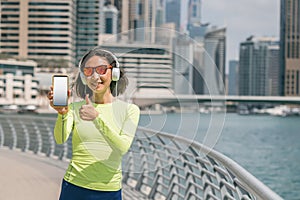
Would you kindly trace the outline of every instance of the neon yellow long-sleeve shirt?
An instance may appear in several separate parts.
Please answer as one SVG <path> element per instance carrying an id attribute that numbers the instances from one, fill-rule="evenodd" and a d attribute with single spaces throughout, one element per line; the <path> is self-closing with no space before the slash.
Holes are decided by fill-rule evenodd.
<path id="1" fill-rule="evenodd" d="M 78 102 L 70 104 L 68 113 L 64 115 L 58 115 L 54 130 L 54 136 L 57 143 L 60 144 L 66 142 L 71 132 L 73 132 L 72 139 L 72 157 L 64 178 L 67 181 L 75 185 L 94 190 L 109 191 L 116 191 L 121 189 L 122 173 L 121 164 L 123 155 L 129 150 L 135 134 L 139 119 L 140 110 L 136 105 L 117 100 L 115 102 L 107 104 L 93 104 L 95 108 L 99 113 L 98 117 L 93 121 L 86 121 L 81 119 L 79 115 L 79 110 L 85 101 Z"/>

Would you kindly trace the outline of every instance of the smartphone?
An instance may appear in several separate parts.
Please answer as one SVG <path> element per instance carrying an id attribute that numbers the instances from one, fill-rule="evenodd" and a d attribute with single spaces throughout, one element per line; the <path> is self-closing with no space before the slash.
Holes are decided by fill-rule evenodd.
<path id="1" fill-rule="evenodd" d="M 68 97 L 69 83 L 69 79 L 68 75 L 53 75 L 52 77 L 53 95 L 53 106 L 59 107 L 63 107 L 68 106 Z"/>

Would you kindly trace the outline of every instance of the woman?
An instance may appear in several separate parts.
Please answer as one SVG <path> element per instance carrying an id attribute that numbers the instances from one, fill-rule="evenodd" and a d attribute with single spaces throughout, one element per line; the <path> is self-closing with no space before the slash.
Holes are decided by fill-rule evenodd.
<path id="1" fill-rule="evenodd" d="M 122 174 L 121 167 L 122 156 L 128 151 L 133 140 L 139 119 L 139 109 L 136 105 L 126 103 L 114 98 L 125 91 L 128 81 L 123 70 L 119 68 L 119 64 L 116 57 L 110 52 L 96 47 L 84 55 L 79 64 L 80 71 L 77 77 L 75 85 L 77 95 L 86 100 L 71 103 L 68 107 L 59 108 L 53 106 L 53 87 L 48 94 L 50 104 L 58 113 L 58 117 L 55 125 L 54 132 L 55 139 L 58 144 L 66 142 L 71 132 L 73 132 L 72 139 L 72 158 L 63 180 L 60 200 L 90 200 L 94 199 L 109 200 L 122 200 L 121 189 Z"/>

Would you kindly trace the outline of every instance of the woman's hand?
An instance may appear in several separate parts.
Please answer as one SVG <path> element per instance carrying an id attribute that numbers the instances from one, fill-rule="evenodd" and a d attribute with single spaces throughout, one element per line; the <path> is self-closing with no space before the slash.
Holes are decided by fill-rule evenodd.
<path id="1" fill-rule="evenodd" d="M 50 106 L 60 114 L 62 114 L 62 115 L 67 113 L 68 111 L 68 106 L 64 107 L 57 107 L 53 105 L 53 86 L 50 86 L 50 91 L 49 91 L 47 96 L 50 102 Z M 70 96 L 71 92 L 71 90 L 68 90 L 68 97 Z"/>
<path id="2" fill-rule="evenodd" d="M 86 104 L 81 107 L 79 111 L 80 118 L 83 120 L 92 121 L 96 118 L 99 114 L 94 107 L 92 103 L 89 99 L 89 95 L 87 94 L 85 98 L 86 102 Z"/>

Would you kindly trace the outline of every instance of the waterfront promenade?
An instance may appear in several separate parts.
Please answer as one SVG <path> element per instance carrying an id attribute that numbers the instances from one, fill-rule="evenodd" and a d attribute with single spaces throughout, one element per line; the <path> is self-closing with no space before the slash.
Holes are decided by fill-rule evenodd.
<path id="1" fill-rule="evenodd" d="M 32 153 L 25 153 L 18 150 L 12 150 L 2 147 L 4 148 L 0 148 L 0 172 L 1 176 L 0 187 L 0 199 L 7 200 L 36 200 L 40 199 L 47 200 L 51 200 L 58 199 L 59 194 L 60 190 L 60 185 L 62 178 L 64 174 L 67 163 L 59 160 L 54 160 L 50 158 L 46 157 L 38 156 Z"/>
<path id="2" fill-rule="evenodd" d="M 214 199 L 218 200 L 225 199 L 248 199 L 281 200 L 283 199 L 235 162 L 224 155 L 199 143 L 182 137 L 138 127 L 135 139 L 130 150 L 125 156 L 123 163 L 123 194 L 124 199 L 136 200 L 147 199 L 161 200 L 178 199 L 186 200 L 207 199 Z M 0 199 L 8 200 L 23 199 L 57 199 L 59 194 L 61 181 L 71 155 L 71 145 L 70 140 L 62 145 L 55 145 L 52 134 L 55 119 L 41 116 L 0 115 L 0 160 L 1 180 Z"/>

